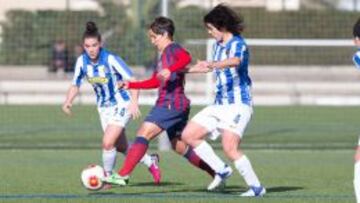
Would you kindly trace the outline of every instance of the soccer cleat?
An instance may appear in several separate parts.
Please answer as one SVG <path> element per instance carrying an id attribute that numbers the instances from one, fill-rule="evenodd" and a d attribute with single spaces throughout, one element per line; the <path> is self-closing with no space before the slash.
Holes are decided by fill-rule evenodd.
<path id="1" fill-rule="evenodd" d="M 220 189 L 223 189 L 225 186 L 225 182 L 227 178 L 231 176 L 232 172 L 232 168 L 229 166 L 227 164 L 221 173 L 216 173 L 214 178 L 212 182 L 208 185 L 207 189 L 208 191 L 212 191 Z"/>
<path id="2" fill-rule="evenodd" d="M 159 155 L 157 154 L 151 154 L 152 163 L 150 167 L 148 168 L 150 173 L 151 173 L 152 176 L 155 184 L 159 184 L 161 180 L 161 173 L 160 169 L 158 165 L 159 161 Z"/>
<path id="3" fill-rule="evenodd" d="M 125 186 L 127 185 L 129 181 L 129 177 L 127 176 L 125 176 L 123 177 L 116 173 L 113 173 L 112 175 L 105 177 L 104 177 L 102 181 L 106 183 L 112 184 L 115 185 Z"/>
<path id="4" fill-rule="evenodd" d="M 266 194 L 266 189 L 262 186 L 258 187 L 250 186 L 249 190 L 239 195 L 242 197 L 261 197 Z"/>

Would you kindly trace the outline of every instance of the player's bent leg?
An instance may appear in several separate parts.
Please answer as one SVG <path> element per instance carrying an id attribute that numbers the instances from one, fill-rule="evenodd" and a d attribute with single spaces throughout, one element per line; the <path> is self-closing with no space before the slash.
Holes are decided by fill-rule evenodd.
<path id="1" fill-rule="evenodd" d="M 226 165 L 216 154 L 212 148 L 204 139 L 209 132 L 206 128 L 196 122 L 190 121 L 183 131 L 181 139 L 186 143 L 193 147 L 194 152 L 206 163 L 214 170 L 216 174 L 213 180 L 207 188 L 209 191 L 217 189 L 231 174 L 232 172 L 231 168 Z"/>
<path id="2" fill-rule="evenodd" d="M 215 171 L 205 162 L 193 151 L 193 149 L 184 142 L 177 137 L 176 137 L 172 139 L 171 138 L 171 142 L 173 150 L 177 152 L 177 153 L 185 158 L 194 166 L 200 169 L 205 171 L 212 177 L 216 176 L 215 175 Z"/>
<path id="3" fill-rule="evenodd" d="M 159 156 L 158 154 L 154 154 L 150 155 L 145 154 L 143 158 L 139 161 L 144 163 L 149 161 L 150 159 L 149 171 L 151 174 L 153 178 L 155 184 L 159 184 L 161 180 L 161 171 L 159 165 Z M 162 128 L 161 128 L 157 125 L 155 123 L 149 122 L 144 122 L 142 126 L 138 131 L 138 135 L 142 134 L 147 140 L 151 140 L 161 133 L 162 132 Z"/>
<path id="4" fill-rule="evenodd" d="M 239 135 L 227 130 L 223 130 L 222 144 L 223 146 L 224 152 L 229 159 L 233 161 L 235 167 L 244 179 L 249 188 L 246 192 L 241 194 L 241 196 L 246 197 L 257 197 L 262 196 L 266 193 L 266 189 L 262 186 L 256 174 L 255 173 L 249 160 L 242 152 L 242 151 L 237 148 L 241 140 Z"/>
<path id="5" fill-rule="evenodd" d="M 110 175 L 115 165 L 116 159 L 116 152 L 115 145 L 116 141 L 121 133 L 123 129 L 122 127 L 115 125 L 108 125 L 106 128 L 104 133 L 102 146 L 103 150 L 102 154 L 103 166 L 106 173 L 106 175 Z"/>
<path id="6" fill-rule="evenodd" d="M 114 148 L 117 141 L 122 133 L 123 129 L 124 128 L 116 125 L 108 125 L 106 129 L 105 130 L 102 142 L 102 145 L 103 149 L 107 149 L 108 150 Z"/>
<path id="7" fill-rule="evenodd" d="M 240 137 L 237 135 L 227 130 L 221 130 L 222 132 L 222 145 L 224 153 L 227 157 L 229 159 L 232 161 L 234 161 L 238 159 L 243 155 L 242 152 L 243 151 L 238 150 L 238 148 L 240 141 Z"/>
<path id="8" fill-rule="evenodd" d="M 123 154 L 127 154 L 126 153 L 128 149 L 128 145 L 129 146 L 125 131 L 125 129 L 123 130 L 122 131 L 115 144 L 117 152 L 119 152 Z"/>
<path id="9" fill-rule="evenodd" d="M 143 123 L 138 132 L 138 134 L 134 142 L 130 147 L 126 156 L 125 159 L 123 166 L 119 171 L 119 175 L 125 177 L 130 175 L 130 174 L 145 154 L 148 148 L 149 140 L 152 139 L 157 135 L 163 130 L 161 128 L 154 124 L 149 122 L 144 122 L 146 123 Z"/>
<path id="10" fill-rule="evenodd" d="M 155 184 L 159 184 L 161 180 L 161 172 L 158 164 L 159 162 L 159 156 L 156 154 L 154 154 L 150 155 L 146 153 L 142 158 L 140 161 L 140 163 L 144 164 L 148 169 L 153 178 Z M 116 147 L 117 151 L 122 153 L 125 155 L 127 154 L 128 144 L 129 146 L 125 132 L 125 130 L 123 130 L 122 134 L 121 134 L 116 143 Z"/>
<path id="11" fill-rule="evenodd" d="M 193 148 L 199 145 L 203 140 L 208 132 L 208 130 L 199 124 L 192 121 L 190 121 L 186 126 L 183 131 L 181 135 L 181 140 L 182 140 Z"/>

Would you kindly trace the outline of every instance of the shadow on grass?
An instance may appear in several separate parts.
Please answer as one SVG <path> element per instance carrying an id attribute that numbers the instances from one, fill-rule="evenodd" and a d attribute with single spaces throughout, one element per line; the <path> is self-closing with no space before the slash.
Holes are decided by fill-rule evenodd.
<path id="1" fill-rule="evenodd" d="M 278 186 L 276 187 L 267 187 L 266 190 L 267 193 L 274 193 L 285 192 L 298 190 L 302 190 L 304 189 L 303 187 L 295 186 Z M 230 185 L 232 186 L 226 186 L 225 190 L 218 193 L 234 194 L 238 194 L 244 192 L 249 188 L 245 187 L 241 187 L 234 185 Z"/>
<path id="2" fill-rule="evenodd" d="M 141 186 L 142 187 L 160 187 L 177 186 L 184 185 L 184 183 L 176 182 L 161 182 L 161 183 L 157 185 L 152 182 L 136 182 L 138 183 L 136 183 L 131 184 L 130 182 L 129 186 L 132 187 L 132 186 L 135 187 Z"/>
<path id="3" fill-rule="evenodd" d="M 277 192 L 275 193 L 283 192 L 292 191 L 299 190 L 303 190 L 304 188 L 305 187 L 293 186 L 280 186 L 276 187 L 271 187 L 267 188 L 267 192 L 270 193 Z"/>
<path id="4" fill-rule="evenodd" d="M 126 192 L 121 195 L 129 196 L 142 194 L 144 195 L 148 194 L 152 194 L 157 195 L 157 194 L 182 193 L 199 193 L 204 195 L 207 194 L 223 194 L 238 195 L 243 192 L 247 191 L 247 187 L 240 186 L 234 185 L 226 186 L 225 190 L 208 192 L 205 187 L 188 187 L 172 188 L 168 186 L 175 186 L 184 185 L 183 183 L 171 182 L 164 182 L 159 185 L 155 185 L 149 182 L 141 183 L 132 184 L 125 187 L 139 187 L 137 186 L 144 187 L 151 187 L 153 190 L 137 192 Z M 275 187 L 270 187 L 266 188 L 267 193 L 278 193 L 292 191 L 301 190 L 305 189 L 303 187 L 295 186 L 279 186 Z M 90 193 L 88 195 L 118 195 L 117 190 L 123 187 L 121 186 L 113 186 L 112 190 L 105 191 L 101 191 Z M 156 189 L 162 189 L 160 191 Z"/>

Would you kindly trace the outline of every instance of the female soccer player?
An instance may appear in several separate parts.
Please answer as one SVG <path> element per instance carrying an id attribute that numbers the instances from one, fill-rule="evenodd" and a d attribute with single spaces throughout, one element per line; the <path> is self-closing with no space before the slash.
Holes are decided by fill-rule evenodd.
<path id="1" fill-rule="evenodd" d="M 354 175 L 354 186 L 356 199 L 358 203 L 360 203 L 360 137 L 358 143 L 358 144 L 354 158 L 355 158 Z M 358 19 L 353 28 L 354 43 L 355 45 L 358 49 L 358 51 L 354 54 L 353 59 L 354 64 L 357 69 L 360 69 L 360 19 Z"/>
<path id="2" fill-rule="evenodd" d="M 173 41 L 173 37 L 175 29 L 172 19 L 158 16 L 150 26 L 148 31 L 148 35 L 152 44 L 157 48 L 161 55 L 155 65 L 156 68 L 151 78 L 147 80 L 136 82 L 125 82 L 123 88 L 128 89 L 142 89 L 159 88 L 158 98 L 155 105 L 145 119 L 138 131 L 136 139 L 134 143 L 130 148 L 122 168 L 119 170 L 119 174 L 114 174 L 103 181 L 120 185 L 126 185 L 126 180 L 148 148 L 148 143 L 163 131 L 167 132 L 173 148 L 176 152 L 182 155 L 186 158 L 194 165 L 206 171 L 213 176 L 215 172 L 192 151 L 180 138 L 181 133 L 187 122 L 190 109 L 190 101 L 185 95 L 184 91 L 185 73 L 183 72 L 191 61 L 191 57 L 185 49 Z"/>
<path id="3" fill-rule="evenodd" d="M 68 115 L 72 114 L 71 109 L 73 101 L 77 95 L 83 80 L 86 77 L 89 83 L 93 86 L 97 99 L 97 105 L 103 131 L 104 131 L 102 146 L 103 150 L 102 155 L 103 166 L 108 176 L 111 174 L 115 164 L 117 151 L 125 154 L 128 147 L 128 143 L 125 134 L 125 128 L 130 118 L 136 119 L 141 115 L 137 104 L 138 96 L 138 91 L 131 91 L 131 97 L 128 91 L 117 88 L 117 82 L 125 80 L 133 80 L 132 73 L 128 67 L 120 57 L 113 54 L 101 47 L 101 36 L 95 23 L 93 22 L 87 22 L 85 31 L 83 35 L 83 47 L 85 51 L 77 59 L 75 67 L 75 71 L 72 84 L 67 93 L 66 99 L 61 109 Z M 160 171 L 157 165 L 157 156 L 152 157 L 144 153 L 142 161 L 149 169 L 156 183 L 160 182 Z"/>
<path id="4" fill-rule="evenodd" d="M 212 183 L 208 186 L 208 190 L 212 190 L 220 185 L 226 178 L 230 176 L 231 171 L 225 170 L 226 166 L 222 160 L 215 154 L 212 148 L 205 140 L 206 135 L 214 131 L 218 131 L 221 133 L 223 150 L 228 159 L 234 163 L 235 167 L 243 177 L 250 189 L 240 196 L 261 196 L 265 194 L 266 190 L 260 183 L 246 155 L 238 148 L 244 133 L 246 127 L 251 119 L 252 111 L 252 104 L 250 92 L 251 82 L 248 72 L 249 54 L 248 48 L 241 34 L 243 30 L 243 19 L 225 5 L 220 4 L 211 10 L 203 19 L 208 32 L 216 41 L 213 51 L 213 61 L 200 61 L 192 68 L 188 72 L 207 72 L 212 70 L 216 79 L 216 94 L 214 104 L 208 106 L 194 116 L 185 128 L 182 134 L 182 139 L 188 144 L 193 147 L 195 152 L 211 167 L 215 170 L 216 175 Z"/>

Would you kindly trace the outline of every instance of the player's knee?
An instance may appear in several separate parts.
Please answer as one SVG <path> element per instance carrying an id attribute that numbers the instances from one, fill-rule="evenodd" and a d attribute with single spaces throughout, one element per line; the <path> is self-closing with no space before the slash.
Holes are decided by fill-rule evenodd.
<path id="1" fill-rule="evenodd" d="M 174 151 L 178 154 L 183 155 L 185 152 L 187 148 L 187 144 L 182 140 L 178 137 L 177 137 L 170 139 L 171 143 L 171 146 L 173 150 Z"/>
<path id="2" fill-rule="evenodd" d="M 223 150 L 225 155 L 229 157 L 230 156 L 234 153 L 234 150 L 230 148 L 224 148 Z"/>
<path id="3" fill-rule="evenodd" d="M 192 133 L 190 129 L 189 131 L 189 128 L 185 128 L 182 133 L 181 136 L 181 138 L 184 142 L 189 143 L 191 141 L 192 137 L 191 138 Z"/>
<path id="4" fill-rule="evenodd" d="M 354 160 L 355 162 L 359 162 L 360 160 L 360 147 L 357 147 L 356 152 L 354 156 Z"/>
<path id="5" fill-rule="evenodd" d="M 105 140 L 104 142 L 103 140 L 102 147 L 104 150 L 110 150 L 114 148 L 114 143 L 110 142 Z"/>
<path id="6" fill-rule="evenodd" d="M 224 153 L 228 159 L 232 160 L 236 160 L 238 158 L 240 153 L 239 152 L 236 147 L 224 147 L 223 149 Z"/>
<path id="7" fill-rule="evenodd" d="M 172 146 L 173 150 L 178 154 L 180 155 L 184 155 L 186 151 L 186 148 L 183 147 L 178 145 L 174 145 L 176 146 Z"/>
<path id="8" fill-rule="evenodd" d="M 176 148 L 173 148 L 173 149 L 177 154 L 182 155 L 184 154 L 184 151 L 180 149 Z"/>

